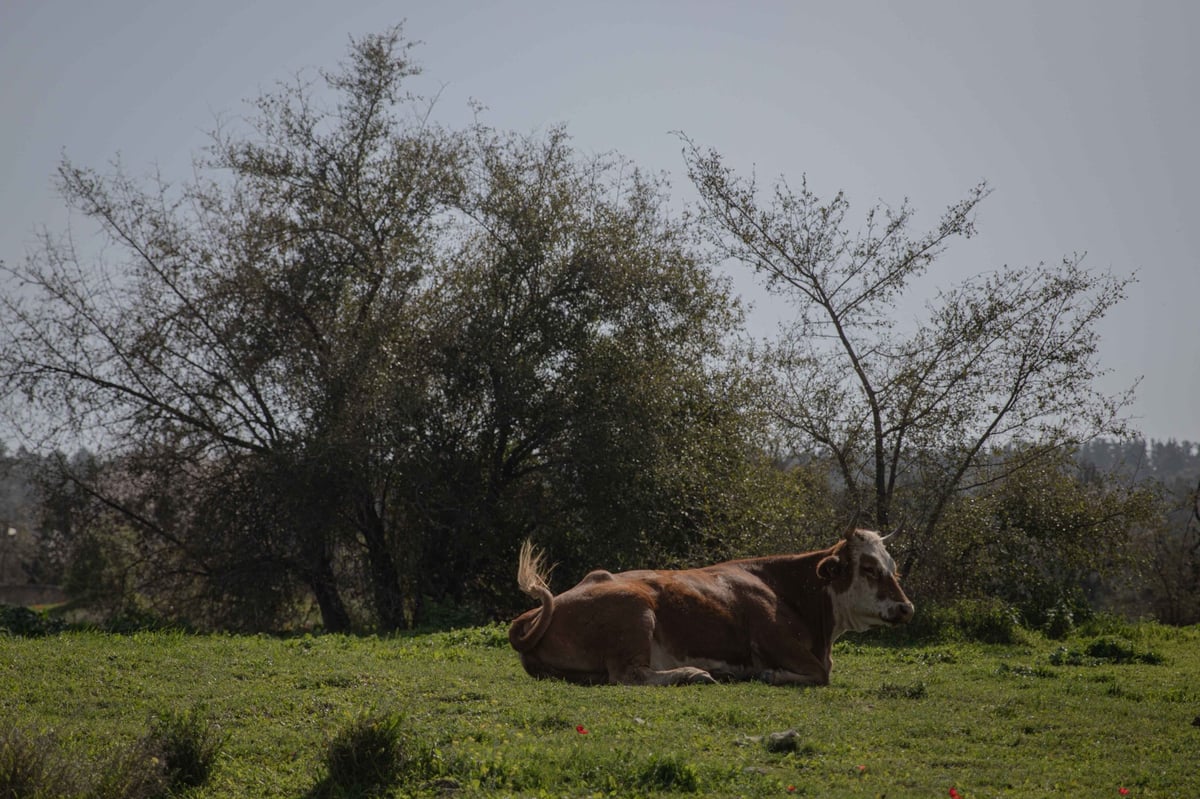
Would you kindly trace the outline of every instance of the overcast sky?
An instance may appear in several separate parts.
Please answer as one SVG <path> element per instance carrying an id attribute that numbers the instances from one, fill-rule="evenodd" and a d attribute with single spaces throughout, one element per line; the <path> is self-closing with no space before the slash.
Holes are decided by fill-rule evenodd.
<path id="1" fill-rule="evenodd" d="M 932 277 L 945 284 L 1000 266 L 1052 262 L 1084 250 L 1089 268 L 1139 275 L 1129 297 L 1102 325 L 1103 390 L 1117 392 L 1140 379 L 1133 423 L 1148 437 L 1200 440 L 1200 164 L 1195 144 L 1200 123 L 1200 3 L 1095 0 L 1019 2 L 667 2 L 612 0 L 605 2 L 426 2 L 343 0 L 337 2 L 0 0 L 0 260 L 21 261 L 39 225 L 61 228 L 66 220 L 52 189 L 52 175 L 63 152 L 78 164 L 101 167 L 117 153 L 135 174 L 154 167 L 181 181 L 218 117 L 245 113 L 245 101 L 305 68 L 334 66 L 345 54 L 349 37 L 378 32 L 402 20 L 424 70 L 416 88 L 441 94 L 435 115 L 449 125 L 467 120 L 471 99 L 487 105 L 485 122 L 530 133 L 563 123 L 585 152 L 617 150 L 649 170 L 669 172 L 680 200 L 690 195 L 674 130 L 721 151 L 732 165 L 768 177 L 782 174 L 825 195 L 844 189 L 857 208 L 911 199 L 923 230 L 982 178 L 995 189 L 980 209 L 978 238 L 953 245 Z M 735 272 L 735 286 L 753 304 L 751 332 L 769 336 L 786 309 L 763 299 L 751 276 Z"/>

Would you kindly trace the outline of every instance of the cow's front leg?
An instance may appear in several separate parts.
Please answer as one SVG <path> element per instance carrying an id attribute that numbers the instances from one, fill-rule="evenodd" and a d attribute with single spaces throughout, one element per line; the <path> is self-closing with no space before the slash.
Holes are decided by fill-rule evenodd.
<path id="1" fill-rule="evenodd" d="M 765 671 L 760 674 L 759 679 L 771 685 L 829 685 L 829 675 L 827 670 L 818 668 L 811 671 L 800 672 L 783 669 L 774 669 Z"/>
<path id="2" fill-rule="evenodd" d="M 714 684 L 717 682 L 709 672 L 699 668 L 687 666 L 661 670 L 656 670 L 646 666 L 635 666 L 611 672 L 612 682 L 619 684 L 636 685 L 657 685 Z"/>
<path id="3" fill-rule="evenodd" d="M 828 685 L 832 662 L 828 654 L 823 658 L 793 641 L 789 641 L 788 652 L 781 646 L 777 648 L 777 657 L 769 661 L 773 667 L 765 670 L 758 678 L 772 685 Z"/>

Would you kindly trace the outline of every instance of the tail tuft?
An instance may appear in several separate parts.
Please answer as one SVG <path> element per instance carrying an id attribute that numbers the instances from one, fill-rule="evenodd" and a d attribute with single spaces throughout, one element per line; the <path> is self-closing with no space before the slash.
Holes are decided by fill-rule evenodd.
<path id="1" fill-rule="evenodd" d="M 543 591 L 549 592 L 548 580 L 551 569 L 546 569 L 544 561 L 544 553 L 536 550 L 530 540 L 526 540 L 522 545 L 519 555 L 518 572 L 518 584 L 521 590 L 532 598 L 540 600 Z"/>
<path id="2" fill-rule="evenodd" d="M 509 640 L 514 649 L 523 654 L 536 646 L 549 628 L 554 612 L 554 599 L 548 584 L 549 572 L 544 563 L 544 554 L 535 550 L 532 543 L 526 539 L 520 550 L 518 564 L 518 585 L 523 592 L 540 603 L 540 608 L 532 610 L 514 620 L 509 629 Z"/>

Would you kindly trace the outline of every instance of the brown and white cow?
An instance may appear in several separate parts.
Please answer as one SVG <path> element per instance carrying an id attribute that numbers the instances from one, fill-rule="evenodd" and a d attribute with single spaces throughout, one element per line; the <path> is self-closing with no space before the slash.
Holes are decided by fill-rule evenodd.
<path id="1" fill-rule="evenodd" d="M 833 642 L 845 632 L 908 622 L 915 610 L 899 584 L 895 564 L 878 532 L 850 529 L 833 547 L 813 552 L 730 561 L 702 568 L 684 570 L 592 571 L 574 588 L 553 597 L 541 557 L 527 541 L 519 557 L 518 580 L 521 589 L 541 604 L 512 621 L 508 637 L 528 673 L 536 677 L 555 677 L 582 684 L 614 683 L 660 685 L 758 679 L 774 684 L 828 684 Z"/>

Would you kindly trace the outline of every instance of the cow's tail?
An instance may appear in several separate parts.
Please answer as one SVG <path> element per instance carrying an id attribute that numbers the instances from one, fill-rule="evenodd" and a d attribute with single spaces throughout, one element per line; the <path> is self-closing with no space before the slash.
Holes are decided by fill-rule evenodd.
<path id="1" fill-rule="evenodd" d="M 517 578 L 520 589 L 526 594 L 541 603 L 541 607 L 530 614 L 524 614 L 513 622 L 509 630 L 510 643 L 517 652 L 525 652 L 535 647 L 540 641 L 551 623 L 554 611 L 554 599 L 548 585 L 549 570 L 544 564 L 544 554 L 535 550 L 531 542 L 527 540 L 522 545 L 519 556 Z"/>

